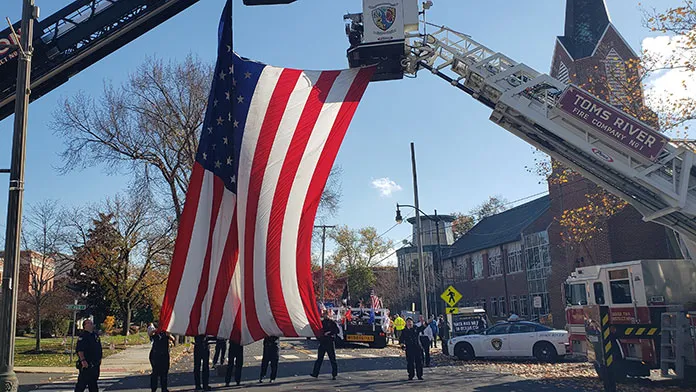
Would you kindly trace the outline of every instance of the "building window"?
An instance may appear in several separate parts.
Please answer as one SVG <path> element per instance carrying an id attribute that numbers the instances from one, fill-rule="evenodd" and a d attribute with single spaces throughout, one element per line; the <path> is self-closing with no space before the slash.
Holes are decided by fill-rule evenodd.
<path id="1" fill-rule="evenodd" d="M 508 249 L 507 265 L 508 269 L 507 273 L 513 273 L 523 271 L 521 243 L 511 245 Z"/>
<path id="2" fill-rule="evenodd" d="M 566 65 L 562 62 L 561 62 L 558 69 L 557 80 L 558 80 L 566 84 L 570 84 L 569 71 Z"/>
<path id="3" fill-rule="evenodd" d="M 519 300 L 520 304 L 520 315 L 525 315 L 529 314 L 528 311 L 528 301 L 527 296 L 520 296 Z"/>
<path id="4" fill-rule="evenodd" d="M 542 298 L 542 309 L 532 309 L 532 315 L 545 315 L 549 313 L 547 280 L 551 273 L 551 263 L 549 249 L 548 233 L 545 231 L 524 235 L 524 249 L 525 261 L 527 268 L 527 273 L 529 296 L 531 298 L 538 296 Z"/>
<path id="5" fill-rule="evenodd" d="M 616 50 L 612 48 L 607 55 L 604 61 L 608 90 L 608 99 L 611 104 L 621 106 L 626 100 L 627 96 L 626 85 L 627 81 L 626 64 Z"/>
<path id="6" fill-rule="evenodd" d="M 496 298 L 495 297 L 491 297 L 491 309 L 490 311 L 491 315 L 496 316 L 498 315 L 498 303 Z"/>
<path id="7" fill-rule="evenodd" d="M 507 314 L 506 301 L 505 297 L 500 297 L 499 300 L 499 311 L 500 316 L 506 316 Z"/>
<path id="8" fill-rule="evenodd" d="M 519 308 L 517 300 L 517 296 L 511 296 L 510 303 L 510 309 L 511 313 L 520 315 L 519 314 Z"/>
<path id="9" fill-rule="evenodd" d="M 500 249 L 496 248 L 497 249 L 491 249 L 488 254 L 489 276 L 501 276 L 503 272 L 502 269 L 502 259 Z"/>
<path id="10" fill-rule="evenodd" d="M 484 309 L 487 313 L 489 310 L 485 299 L 481 299 L 480 301 L 480 305 L 481 309 Z"/>
<path id="11" fill-rule="evenodd" d="M 473 272 L 473 279 L 482 279 L 483 277 L 483 258 L 481 253 L 477 253 L 472 256 Z"/>
<path id="12" fill-rule="evenodd" d="M 457 258 L 457 275 L 459 280 L 464 280 L 462 281 L 468 280 L 467 271 L 468 258 L 467 258 L 463 256 Z"/>

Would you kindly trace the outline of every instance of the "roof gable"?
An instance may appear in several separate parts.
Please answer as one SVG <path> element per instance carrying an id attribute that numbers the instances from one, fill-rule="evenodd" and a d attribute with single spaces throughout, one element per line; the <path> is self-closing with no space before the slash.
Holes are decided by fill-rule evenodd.
<path id="1" fill-rule="evenodd" d="M 547 195 L 498 214 L 483 219 L 464 235 L 453 244 L 448 257 L 453 257 L 478 251 L 511 242 L 520 240 L 521 232 L 536 221 L 540 217 L 550 208 L 550 197 Z"/>

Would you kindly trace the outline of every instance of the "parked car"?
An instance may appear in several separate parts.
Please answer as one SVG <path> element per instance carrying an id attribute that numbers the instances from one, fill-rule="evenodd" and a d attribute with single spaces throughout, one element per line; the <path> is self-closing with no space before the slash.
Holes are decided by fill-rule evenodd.
<path id="1" fill-rule="evenodd" d="M 525 321 L 516 321 L 512 322 L 501 322 L 487 329 L 481 333 L 454 337 L 448 343 L 448 352 L 462 360 L 470 360 L 481 357 L 535 357 L 541 361 L 552 362 L 566 355 L 569 343 L 568 332 L 563 330 L 556 330 L 537 323 Z"/>

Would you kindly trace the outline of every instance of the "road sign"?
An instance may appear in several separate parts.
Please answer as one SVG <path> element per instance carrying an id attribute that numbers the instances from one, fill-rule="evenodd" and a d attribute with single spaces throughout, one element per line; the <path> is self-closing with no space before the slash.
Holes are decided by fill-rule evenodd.
<path id="1" fill-rule="evenodd" d="M 441 294 L 441 298 L 451 307 L 453 307 L 462 297 L 462 295 L 451 285 Z"/>
<path id="2" fill-rule="evenodd" d="M 459 313 L 459 308 L 455 307 L 447 307 L 446 309 L 446 313 L 449 314 L 455 314 Z"/>
<path id="3" fill-rule="evenodd" d="M 537 296 L 533 297 L 533 307 L 537 309 L 543 308 L 542 307 L 542 299 L 540 296 Z"/>
<path id="4" fill-rule="evenodd" d="M 87 306 L 85 305 L 72 304 L 68 304 L 67 306 L 66 304 L 66 308 L 70 310 L 85 310 Z"/>

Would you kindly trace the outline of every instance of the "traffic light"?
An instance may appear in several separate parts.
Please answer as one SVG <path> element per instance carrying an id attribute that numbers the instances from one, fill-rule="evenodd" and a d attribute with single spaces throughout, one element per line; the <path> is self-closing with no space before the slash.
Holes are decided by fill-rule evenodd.
<path id="1" fill-rule="evenodd" d="M 243 0 L 244 5 L 250 6 L 261 5 L 267 5 L 286 4 L 292 3 L 296 0 Z"/>

